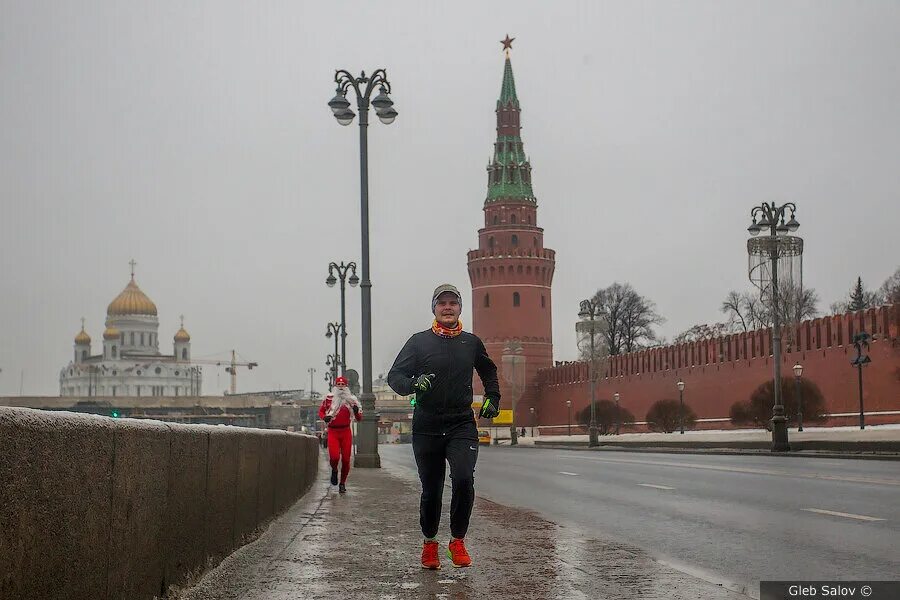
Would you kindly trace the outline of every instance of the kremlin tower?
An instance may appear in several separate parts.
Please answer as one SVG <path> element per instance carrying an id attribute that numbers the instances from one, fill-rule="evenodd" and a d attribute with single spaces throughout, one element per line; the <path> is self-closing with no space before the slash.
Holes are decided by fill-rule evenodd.
<path id="1" fill-rule="evenodd" d="M 483 205 L 484 225 L 478 232 L 478 249 L 468 252 L 468 271 L 472 288 L 472 331 L 482 339 L 490 356 L 499 367 L 503 409 L 512 408 L 512 391 L 509 383 L 511 364 L 501 358 L 518 348 L 520 371 L 515 379 L 525 385 L 517 399 L 515 421 L 518 426 L 531 425 L 530 407 L 537 406 L 537 391 L 533 383 L 538 369 L 552 367 L 551 288 L 555 265 L 555 252 L 543 246 L 543 229 L 537 225 L 537 201 L 532 188 L 531 165 L 524 151 L 521 135 L 520 109 L 509 52 L 512 40 L 508 37 L 503 43 L 506 56 L 500 96 L 496 105 L 496 139 L 493 156 L 487 167 L 487 195 Z"/>

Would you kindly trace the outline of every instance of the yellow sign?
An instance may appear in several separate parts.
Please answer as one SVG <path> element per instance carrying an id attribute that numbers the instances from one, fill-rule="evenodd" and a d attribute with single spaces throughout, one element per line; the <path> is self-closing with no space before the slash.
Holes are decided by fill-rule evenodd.
<path id="1" fill-rule="evenodd" d="M 513 421 L 513 412 L 510 408 L 505 410 L 500 410 L 498 416 L 492 420 L 492 425 L 511 425 Z"/>

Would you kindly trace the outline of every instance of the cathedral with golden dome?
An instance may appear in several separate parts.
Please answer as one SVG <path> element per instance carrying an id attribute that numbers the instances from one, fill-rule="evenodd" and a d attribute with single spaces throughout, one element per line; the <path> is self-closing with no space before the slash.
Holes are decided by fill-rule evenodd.
<path id="1" fill-rule="evenodd" d="M 183 317 L 180 328 L 173 337 L 173 354 L 160 354 L 158 332 L 159 326 L 157 308 L 153 301 L 140 289 L 134 278 L 134 260 L 130 279 L 123 291 L 108 305 L 101 354 L 92 354 L 92 339 L 85 330 L 83 318 L 81 331 L 75 336 L 73 360 L 60 372 L 60 396 L 200 396 L 202 378 L 200 366 L 191 365 L 190 336 L 184 328 Z"/>

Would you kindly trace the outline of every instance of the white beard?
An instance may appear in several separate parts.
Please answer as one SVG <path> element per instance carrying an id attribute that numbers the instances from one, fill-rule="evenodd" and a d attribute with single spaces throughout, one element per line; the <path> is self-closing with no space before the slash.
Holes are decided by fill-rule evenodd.
<path id="1" fill-rule="evenodd" d="M 329 415 L 334 417 L 341 408 L 346 405 L 351 412 L 354 405 L 361 407 L 359 400 L 350 392 L 349 388 L 340 387 L 335 387 L 333 388 L 331 405 L 327 413 Z"/>

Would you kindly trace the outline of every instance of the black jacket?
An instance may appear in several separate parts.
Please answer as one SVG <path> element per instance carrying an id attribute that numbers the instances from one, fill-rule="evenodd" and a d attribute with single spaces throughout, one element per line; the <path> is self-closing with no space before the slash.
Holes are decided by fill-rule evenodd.
<path id="1" fill-rule="evenodd" d="M 441 435 L 465 423 L 474 423 L 472 407 L 473 397 L 472 383 L 473 369 L 477 371 L 485 390 L 485 395 L 497 400 L 499 406 L 500 393 L 496 365 L 489 357 L 482 341 L 476 335 L 466 332 L 452 338 L 445 338 L 437 335 L 429 329 L 413 335 L 406 343 L 396 358 L 387 378 L 388 384 L 397 394 L 405 396 L 414 393 L 413 378 L 423 374 L 434 373 L 433 388 L 427 392 L 417 392 L 413 421 L 413 433 Z"/>

